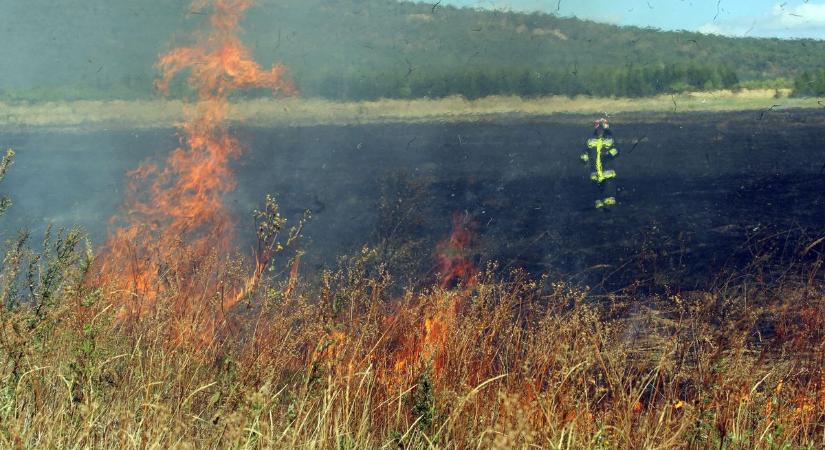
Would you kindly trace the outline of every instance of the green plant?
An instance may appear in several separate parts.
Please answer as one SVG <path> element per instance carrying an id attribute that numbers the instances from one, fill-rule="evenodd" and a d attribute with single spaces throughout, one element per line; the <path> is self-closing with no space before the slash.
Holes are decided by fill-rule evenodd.
<path id="1" fill-rule="evenodd" d="M 435 407 L 435 396 L 434 389 L 429 369 L 420 375 L 412 397 L 412 415 L 416 418 L 419 431 L 427 432 L 433 427 L 437 414 Z"/>
<path id="2" fill-rule="evenodd" d="M 5 155 L 0 160 L 0 183 L 4 179 L 7 172 L 13 163 L 13 158 L 15 154 L 13 150 L 8 149 Z M 4 197 L 0 197 L 0 217 L 11 207 L 11 200 L 6 196 L 2 196 Z"/>

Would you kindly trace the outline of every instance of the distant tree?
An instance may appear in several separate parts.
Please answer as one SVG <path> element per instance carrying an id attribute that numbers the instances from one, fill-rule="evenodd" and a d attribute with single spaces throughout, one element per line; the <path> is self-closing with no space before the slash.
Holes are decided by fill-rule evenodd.
<path id="1" fill-rule="evenodd" d="M 806 72 L 802 73 L 794 79 L 794 83 L 793 95 L 798 96 L 825 96 L 825 69 L 821 69 L 812 73 Z"/>

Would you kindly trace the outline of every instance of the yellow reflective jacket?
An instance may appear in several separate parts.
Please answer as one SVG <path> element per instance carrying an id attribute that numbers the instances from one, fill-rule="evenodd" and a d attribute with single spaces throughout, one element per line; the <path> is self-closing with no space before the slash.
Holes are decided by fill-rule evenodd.
<path id="1" fill-rule="evenodd" d="M 606 170 L 604 167 L 604 160 L 608 158 L 613 158 L 618 155 L 618 151 L 614 146 L 614 141 L 612 137 L 608 136 L 602 136 L 588 139 L 587 144 L 588 150 L 581 154 L 580 158 L 586 163 L 593 162 L 595 171 L 591 173 L 591 180 L 598 183 L 604 182 L 606 180 L 616 177 L 616 172 L 612 170 Z"/>

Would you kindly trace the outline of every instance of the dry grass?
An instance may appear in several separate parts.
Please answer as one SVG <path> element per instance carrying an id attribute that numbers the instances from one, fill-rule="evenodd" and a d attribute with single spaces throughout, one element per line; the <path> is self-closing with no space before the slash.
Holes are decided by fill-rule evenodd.
<path id="1" fill-rule="evenodd" d="M 433 100 L 382 100 L 371 102 L 343 103 L 316 99 L 256 100 L 235 102 L 231 119 L 253 126 L 293 126 L 357 124 L 396 122 L 450 122 L 512 118 L 525 118 L 564 114 L 616 114 L 633 112 L 662 113 L 708 111 L 766 110 L 776 103 L 783 108 L 822 108 L 815 98 L 787 98 L 788 90 L 780 91 L 781 99 L 775 98 L 776 90 L 751 90 L 738 92 L 725 91 L 672 95 L 635 99 L 620 98 L 554 97 L 527 99 L 516 97 L 492 97 L 471 101 L 458 97 Z M 61 129 L 161 128 L 183 121 L 183 104 L 178 101 L 156 100 L 152 101 L 86 101 L 27 104 L 0 104 L 4 113 L 0 120 L 0 129 L 56 128 Z"/>
<path id="2" fill-rule="evenodd" d="M 68 274 L 43 304 L 43 287 L 30 305 L 3 309 L 0 333 L 0 448 L 501 448 L 822 448 L 825 443 L 825 291 L 817 263 L 799 269 L 798 276 L 769 286 L 750 283 L 711 292 L 695 292 L 667 297 L 590 300 L 587 291 L 565 283 L 535 280 L 517 271 L 503 278 L 493 264 L 481 273 L 472 287 L 418 289 L 398 297 L 374 252 L 366 250 L 312 283 L 287 280 L 260 285 L 215 336 L 203 340 L 196 329 L 181 340 L 190 311 L 182 314 L 174 283 L 163 292 L 168 301 L 138 320 L 120 321 L 105 286 L 96 286 L 84 275 L 87 259 L 69 259 L 65 250 L 45 259 Z M 242 264 L 212 262 L 197 269 L 204 281 L 217 274 L 240 275 Z M 210 311 L 206 301 L 198 311 Z"/>

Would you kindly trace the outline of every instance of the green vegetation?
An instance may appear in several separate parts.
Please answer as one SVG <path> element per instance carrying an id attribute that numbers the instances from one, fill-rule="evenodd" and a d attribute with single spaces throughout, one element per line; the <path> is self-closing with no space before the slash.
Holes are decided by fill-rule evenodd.
<path id="1" fill-rule="evenodd" d="M 628 66 L 617 68 L 606 67 L 571 73 L 568 69 L 553 69 L 539 70 L 524 68 L 458 70 L 452 73 L 422 73 L 409 76 L 395 76 L 380 75 L 375 78 L 359 77 L 349 78 L 344 74 L 332 75 L 320 84 L 318 91 L 323 98 L 355 101 L 385 98 L 440 98 L 457 95 L 470 99 L 475 99 L 497 95 L 535 97 L 559 95 L 572 97 L 580 95 L 597 96 L 640 97 L 653 96 L 664 93 L 677 93 L 691 91 L 707 91 L 738 88 L 738 80 L 736 72 L 724 66 L 669 64 L 659 64 L 652 66 L 640 67 Z"/>
<path id="2" fill-rule="evenodd" d="M 0 183 L 4 179 L 7 172 L 13 163 L 14 151 L 10 149 L 8 149 L 5 156 L 0 159 Z M 12 203 L 10 199 L 6 196 L 2 196 L 0 199 L 0 218 L 10 208 Z"/>
<path id="3" fill-rule="evenodd" d="M 794 79 L 793 94 L 797 96 L 825 96 L 825 69 L 812 72 L 806 71 Z"/>
<path id="4" fill-rule="evenodd" d="M 622 27 L 551 15 L 482 10 L 383 0 L 262 0 L 244 22 L 245 40 L 254 50 L 256 60 L 263 62 L 283 61 L 291 70 L 303 96 L 355 100 L 460 94 L 474 98 L 492 93 L 531 96 L 547 94 L 621 96 L 636 96 L 699 89 L 739 86 L 783 84 L 771 80 L 792 79 L 805 71 L 820 70 L 825 52 L 825 41 L 720 37 L 689 32 L 670 32 L 632 27 Z M 0 87 L 0 98 L 8 100 L 145 99 L 153 96 L 153 67 L 157 56 L 206 17 L 197 11 L 185 18 L 187 1 L 148 0 L 136 3 L 95 0 L 67 0 L 57 9 L 50 0 L 33 0 L 13 6 L 5 27 L 8 38 L 0 49 L 0 60 L 8 61 Z"/>

